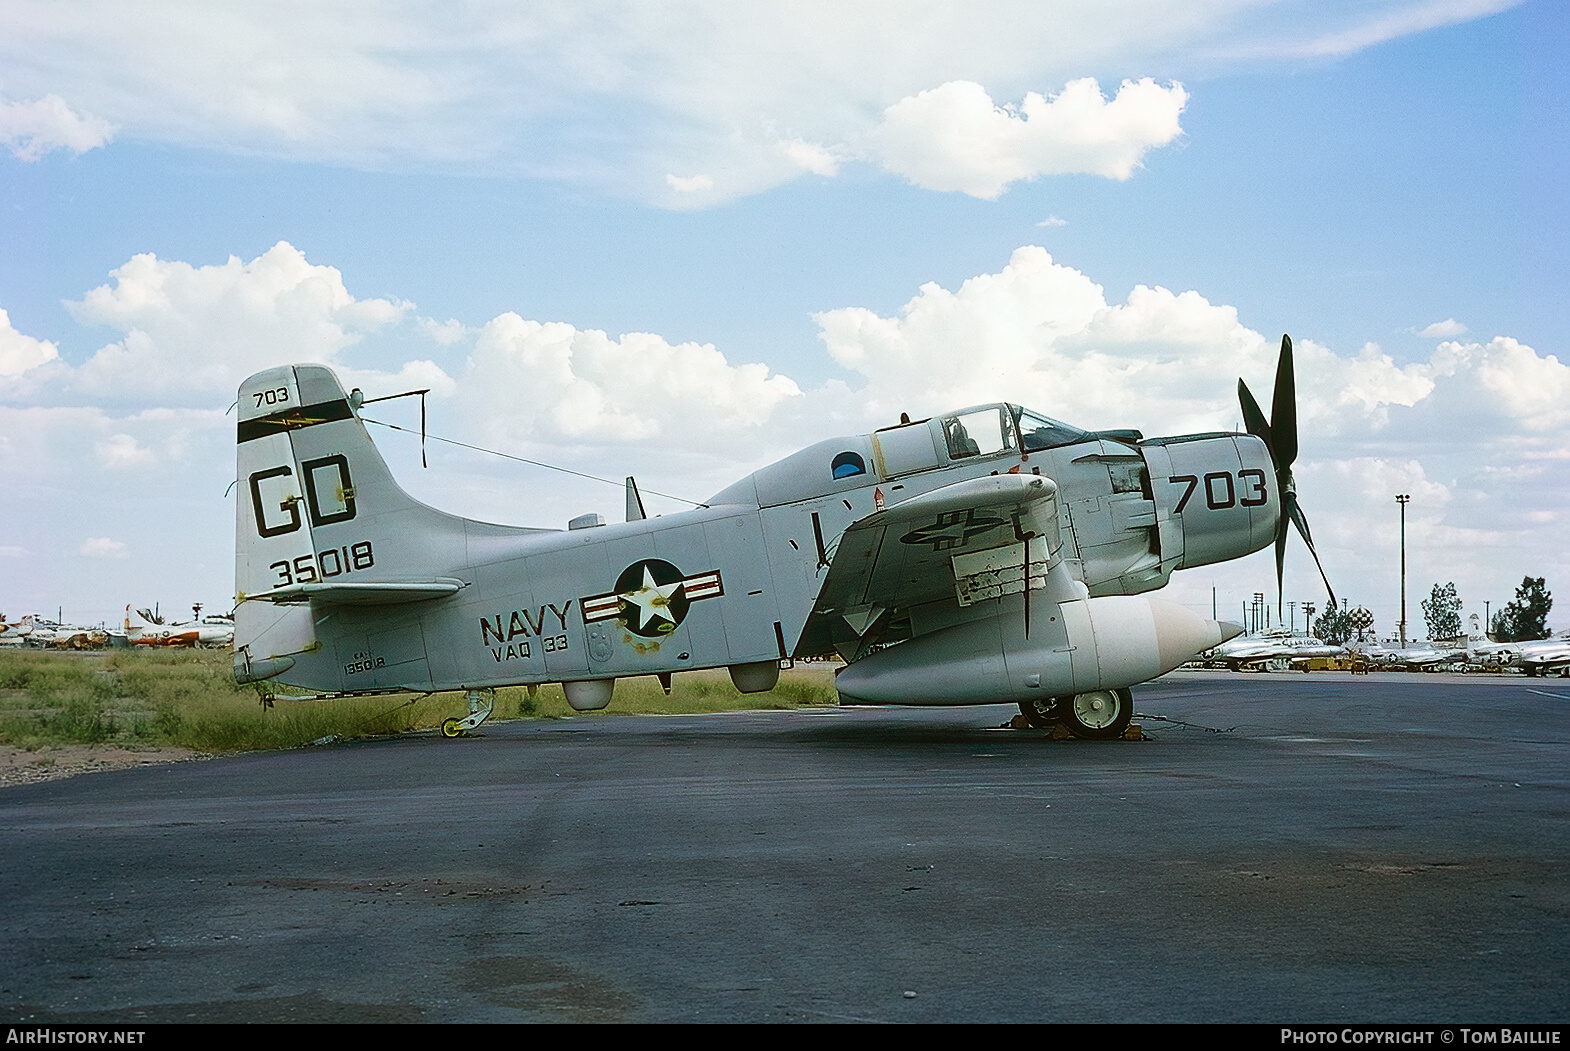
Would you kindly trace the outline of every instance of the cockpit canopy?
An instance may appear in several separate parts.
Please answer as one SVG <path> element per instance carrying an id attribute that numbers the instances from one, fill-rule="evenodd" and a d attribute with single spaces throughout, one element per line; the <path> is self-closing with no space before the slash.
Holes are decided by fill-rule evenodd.
<path id="1" fill-rule="evenodd" d="M 1091 433 L 1012 404 L 998 403 L 967 408 L 930 419 L 909 421 L 865 435 L 833 439 L 816 444 L 759 471 L 709 499 L 709 504 L 752 503 L 765 507 L 817 497 L 865 485 L 869 479 L 894 479 L 968 460 L 1035 452 L 1087 440 Z"/>
<path id="2" fill-rule="evenodd" d="M 1088 432 L 1012 404 L 1002 404 L 969 408 L 941 417 L 942 429 L 950 460 L 1019 451 L 1034 452 L 1074 443 L 1086 439 Z"/>
<path id="3" fill-rule="evenodd" d="M 1076 443 L 1088 439 L 1090 432 L 1036 413 L 1015 405 L 1008 406 L 1027 452 L 1043 450 Z"/>

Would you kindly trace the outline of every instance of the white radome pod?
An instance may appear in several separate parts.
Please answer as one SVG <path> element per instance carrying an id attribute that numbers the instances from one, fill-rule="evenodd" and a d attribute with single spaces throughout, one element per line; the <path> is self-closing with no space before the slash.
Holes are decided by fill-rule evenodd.
<path id="1" fill-rule="evenodd" d="M 612 678 L 562 682 L 562 686 L 569 705 L 577 712 L 604 710 L 612 698 L 616 680 Z"/>

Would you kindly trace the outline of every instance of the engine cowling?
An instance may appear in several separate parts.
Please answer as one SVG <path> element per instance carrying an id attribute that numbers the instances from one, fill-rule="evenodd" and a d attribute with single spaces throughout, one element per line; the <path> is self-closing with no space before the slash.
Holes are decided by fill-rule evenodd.
<path id="1" fill-rule="evenodd" d="M 1141 444 L 1156 507 L 1162 562 L 1171 570 L 1196 567 L 1231 560 L 1264 548 L 1274 540 L 1281 513 L 1281 501 L 1275 468 L 1265 443 L 1251 434 L 1209 434 L 1147 440 Z"/>

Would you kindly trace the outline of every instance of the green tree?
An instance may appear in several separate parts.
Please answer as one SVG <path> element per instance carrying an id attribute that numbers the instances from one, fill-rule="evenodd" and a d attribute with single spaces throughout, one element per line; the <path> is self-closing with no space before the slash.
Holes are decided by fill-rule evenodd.
<path id="1" fill-rule="evenodd" d="M 1331 607 L 1326 610 L 1314 623 L 1314 635 L 1327 643 L 1334 645 L 1343 645 L 1357 631 L 1347 612 Z"/>
<path id="2" fill-rule="evenodd" d="M 1423 601 L 1421 607 L 1428 628 L 1427 637 L 1431 640 L 1443 640 L 1456 638 L 1462 634 L 1460 613 L 1462 603 L 1457 594 L 1455 584 L 1451 582 L 1444 585 L 1434 583 L 1430 598 Z"/>
<path id="3" fill-rule="evenodd" d="M 1504 607 L 1492 620 L 1492 637 L 1497 641 L 1530 641 L 1549 638 L 1547 618 L 1553 604 L 1551 594 L 1546 588 L 1545 578 L 1532 578 L 1527 576 L 1516 590 L 1515 599 Z"/>

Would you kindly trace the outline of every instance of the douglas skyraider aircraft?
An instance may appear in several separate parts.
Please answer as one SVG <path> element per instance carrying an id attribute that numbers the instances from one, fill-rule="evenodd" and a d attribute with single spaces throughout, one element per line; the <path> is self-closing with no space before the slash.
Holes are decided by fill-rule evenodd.
<path id="1" fill-rule="evenodd" d="M 575 710 L 604 709 L 617 679 L 725 667 L 743 693 L 773 688 L 781 659 L 841 655 L 837 689 L 850 702 L 922 705 L 1017 703 L 1034 725 L 1062 722 L 1078 737 L 1118 737 L 1133 714 L 1129 686 L 1161 675 L 1241 631 L 1146 594 L 1165 585 L 1173 571 L 1234 559 L 1276 542 L 1278 577 L 1289 518 L 1313 547 L 1290 480 L 1297 444 L 1290 340 L 1283 339 L 1270 422 L 1239 381 L 1247 434 L 1217 433 L 1146 439 L 1133 430 L 1087 432 L 1010 404 L 984 405 L 813 445 L 734 484 L 694 510 L 647 519 L 634 482 L 627 480 L 627 522 L 609 525 L 589 514 L 560 531 L 495 525 L 454 517 L 413 501 L 393 480 L 358 415 L 363 398 L 321 365 L 290 365 L 252 375 L 239 390 L 235 675 L 241 683 L 273 679 L 331 694 L 467 689 L 472 713 L 443 727 L 454 736 L 488 717 L 493 686 L 560 682 Z"/>

